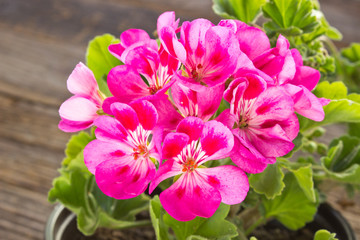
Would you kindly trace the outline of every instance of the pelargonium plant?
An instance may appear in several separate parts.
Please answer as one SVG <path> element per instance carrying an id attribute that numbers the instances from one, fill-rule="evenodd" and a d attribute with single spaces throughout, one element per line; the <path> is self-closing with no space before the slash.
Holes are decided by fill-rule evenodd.
<path id="1" fill-rule="evenodd" d="M 86 235 L 92 235 L 99 226 L 119 229 L 152 225 L 158 239 L 247 239 L 255 228 L 274 218 L 291 230 L 299 229 L 312 220 L 320 203 L 324 201 L 322 186 L 329 180 L 346 185 L 348 190 L 357 188 L 359 183 L 360 138 L 355 131 L 326 143 L 320 137 L 326 131 L 322 126 L 340 122 L 351 123 L 351 129 L 359 129 L 360 115 L 360 95 L 353 93 L 348 95 L 344 83 L 338 80 L 349 72 L 344 70 L 354 58 L 356 47 L 343 50 L 343 56 L 336 52 L 327 53 L 326 45 L 335 51 L 330 39 L 340 39 L 340 33 L 329 25 L 321 12 L 317 2 L 310 0 L 272 0 L 246 1 L 214 0 L 214 11 L 226 18 L 215 25 L 207 19 L 180 22 L 172 11 L 160 15 L 157 22 L 157 40 L 141 29 L 130 29 L 122 32 L 119 40 L 108 34 L 97 37 L 90 42 L 87 53 L 87 64 L 81 63 L 75 66 L 67 81 L 67 88 L 73 95 L 60 106 L 60 130 L 67 132 L 79 132 L 70 139 L 59 177 L 55 179 L 48 198 L 53 202 L 58 201 L 77 214 L 78 228 Z M 267 19 L 263 28 L 255 24 L 260 13 Z M 151 219 L 139 220 L 138 215 L 147 210 Z M 317 235 L 333 237 L 329 232 L 321 231 Z M 351 90 L 357 91 L 354 83 Z"/>

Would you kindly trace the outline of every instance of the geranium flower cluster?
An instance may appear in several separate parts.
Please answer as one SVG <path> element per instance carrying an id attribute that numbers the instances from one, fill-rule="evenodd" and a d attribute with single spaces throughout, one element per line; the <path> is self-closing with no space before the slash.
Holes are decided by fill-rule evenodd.
<path id="1" fill-rule="evenodd" d="M 138 196 L 148 188 L 150 193 L 164 180 L 174 176 L 174 183 L 160 194 L 160 200 L 165 210 L 177 220 L 186 221 L 193 219 L 197 216 L 206 217 L 212 216 L 221 203 L 236 204 L 244 200 L 249 189 L 249 185 L 246 173 L 260 173 L 277 158 L 290 152 L 294 146 L 292 140 L 298 135 L 299 125 L 296 113 L 319 122 L 324 118 L 323 105 L 327 104 L 327 100 L 318 98 L 310 92 L 319 81 L 320 75 L 318 71 L 303 64 L 302 57 L 296 49 L 290 49 L 288 40 L 280 35 L 275 47 L 271 47 L 268 37 L 263 31 L 236 20 L 222 20 L 217 26 L 205 19 L 199 19 L 179 25 L 179 20 L 175 20 L 175 12 L 165 12 L 158 18 L 157 27 L 160 44 L 141 29 L 129 29 L 120 35 L 121 43 L 109 45 L 109 52 L 125 64 L 114 67 L 107 76 L 108 87 L 113 96 L 106 98 L 99 90 L 93 73 L 82 62 L 77 65 L 67 81 L 69 91 L 75 95 L 62 104 L 59 111 L 61 116 L 60 129 L 70 132 L 79 131 L 94 125 L 96 139 L 89 143 L 84 150 L 85 164 L 94 175 L 99 188 L 107 195 L 117 199 L 126 199 Z M 233 165 L 222 165 L 210 168 L 205 166 L 207 161 L 217 161 L 228 157 L 233 161 Z M 222 106 L 229 106 L 219 114 L 219 106 L 223 100 Z"/>

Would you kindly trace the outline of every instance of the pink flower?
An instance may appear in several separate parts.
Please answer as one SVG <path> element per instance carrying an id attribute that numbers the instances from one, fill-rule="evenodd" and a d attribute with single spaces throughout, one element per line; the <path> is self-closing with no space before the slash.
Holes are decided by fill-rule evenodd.
<path id="1" fill-rule="evenodd" d="M 121 103 L 113 103 L 110 107 L 114 117 L 106 116 L 102 116 L 95 120 L 95 124 L 98 128 L 94 131 L 97 139 L 89 143 L 84 150 L 84 160 L 86 165 L 90 172 L 94 174 L 97 183 L 100 189 L 107 195 L 117 199 L 126 199 L 138 196 L 145 191 L 150 181 L 154 178 L 156 170 L 154 163 L 155 159 L 159 159 L 158 151 L 154 139 L 154 135 L 151 142 L 150 137 L 158 119 L 158 115 L 154 106 L 149 101 L 135 101 L 129 105 Z"/>
<path id="2" fill-rule="evenodd" d="M 263 171 L 267 165 L 275 162 L 277 157 L 285 155 L 292 149 L 294 145 L 291 141 L 298 135 L 299 126 L 298 121 L 293 109 L 293 101 L 286 91 L 278 87 L 273 87 L 267 88 L 266 83 L 260 76 L 250 73 L 242 77 L 234 80 L 225 92 L 224 97 L 230 104 L 230 109 L 224 110 L 216 120 L 222 122 L 230 128 L 235 137 L 235 146 L 231 154 L 231 158 L 235 164 L 245 171 L 251 173 L 257 173 Z"/>
<path id="3" fill-rule="evenodd" d="M 215 26 L 209 21 L 205 19 L 197 19 L 191 22 L 184 22 L 181 27 L 180 32 L 180 40 L 177 39 L 175 25 L 167 26 L 158 22 L 158 29 L 159 37 L 163 46 L 170 54 L 178 59 L 183 65 L 184 69 L 178 73 L 178 78 L 190 88 L 194 90 L 205 90 L 206 86 L 211 87 L 224 83 L 232 74 L 237 64 L 237 58 L 240 53 L 239 45 L 234 34 L 230 28 L 219 26 Z M 165 12 L 165 16 L 174 15 L 171 19 L 175 19 L 174 13 Z M 163 19 L 162 14 L 158 19 Z M 170 20 L 170 17 L 165 18 Z"/>
<path id="4" fill-rule="evenodd" d="M 174 81 L 172 77 L 174 73 L 179 67 L 179 62 L 165 51 L 162 47 L 158 50 L 143 45 L 134 47 L 126 53 L 126 55 L 123 60 L 126 65 L 116 66 L 110 71 L 108 77 L 108 85 L 111 92 L 119 101 L 128 103 L 136 99 L 147 99 L 149 100 L 165 93 Z M 145 83 L 140 74 L 145 78 L 148 84 Z"/>
<path id="5" fill-rule="evenodd" d="M 237 39 L 239 42 L 240 50 L 244 53 L 252 60 L 266 51 L 270 49 L 270 42 L 266 34 L 262 30 L 255 27 L 250 26 L 245 23 L 238 20 L 221 20 L 218 26 L 223 26 L 232 29 L 235 34 Z"/>
<path id="6" fill-rule="evenodd" d="M 178 108 L 183 117 L 193 116 L 198 117 L 205 121 L 209 120 L 212 115 L 216 112 L 221 102 L 225 86 L 222 84 L 214 87 L 210 87 L 205 91 L 195 91 L 189 88 L 185 85 L 179 82 L 175 82 L 171 88 L 171 95 L 176 107 Z"/>
<path id="7" fill-rule="evenodd" d="M 315 121 L 322 121 L 324 118 L 323 106 L 329 103 L 329 101 L 325 99 L 320 99 L 310 92 L 316 85 L 320 79 L 320 75 L 319 71 L 307 66 L 303 66 L 303 61 L 299 52 L 295 49 L 289 49 L 290 45 L 287 39 L 281 35 L 280 35 L 277 41 L 276 47 L 268 50 L 254 59 L 254 65 L 259 69 L 274 79 L 273 85 L 277 86 L 281 86 L 291 95 L 294 102 L 294 108 L 296 112 Z"/>
<path id="8" fill-rule="evenodd" d="M 59 112 L 61 119 L 59 124 L 59 128 L 63 131 L 68 132 L 74 132 L 82 130 L 87 128 L 93 125 L 94 120 L 99 117 L 103 100 L 103 96 L 99 90 L 97 83 L 93 74 L 89 68 L 80 62 L 75 68 L 69 77 L 67 81 L 67 87 L 70 92 L 74 95 L 63 103 L 60 107 Z"/>
<path id="9" fill-rule="evenodd" d="M 157 50 L 158 46 L 156 40 L 150 38 L 150 36 L 144 30 L 140 29 L 131 29 L 124 31 L 120 36 L 120 43 L 112 44 L 108 47 L 110 53 L 116 57 L 124 63 L 127 55 L 130 51 L 136 47 L 140 46 L 144 46 Z"/>
<path id="10" fill-rule="evenodd" d="M 193 219 L 197 216 L 206 217 L 212 216 L 222 201 L 227 204 L 237 204 L 244 200 L 249 189 L 247 177 L 244 172 L 234 166 L 222 166 L 211 168 L 205 168 L 199 167 L 204 163 L 210 160 L 226 157 L 233 147 L 233 137 L 230 131 L 222 124 L 216 121 L 211 121 L 204 123 L 201 119 L 194 117 L 188 117 L 180 122 L 175 133 L 169 133 L 165 138 L 162 150 L 163 158 L 168 159 L 159 168 L 154 179 L 150 185 L 150 193 L 162 180 L 176 175 L 180 175 L 179 179 L 169 188 L 163 191 L 160 195 L 160 200 L 163 207 L 171 216 L 180 221 L 188 221 Z"/>

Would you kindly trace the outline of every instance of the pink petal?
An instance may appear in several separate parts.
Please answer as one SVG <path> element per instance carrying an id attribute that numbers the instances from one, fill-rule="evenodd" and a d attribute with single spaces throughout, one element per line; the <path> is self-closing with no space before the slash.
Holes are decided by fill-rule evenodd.
<path id="1" fill-rule="evenodd" d="M 238 136 L 237 136 L 233 139 L 235 139 L 235 145 L 230 157 L 233 162 L 244 171 L 248 173 L 253 173 L 253 174 L 262 172 L 267 166 L 267 162 L 265 158 L 262 154 L 258 152 L 258 150 L 244 139 Z"/>
<path id="2" fill-rule="evenodd" d="M 61 117 L 61 118 L 73 121 L 87 122 L 92 121 L 98 117 L 97 111 L 99 110 L 99 106 L 91 100 L 86 98 L 77 96 L 73 96 L 67 100 L 60 106 L 59 113 Z"/>
<path id="3" fill-rule="evenodd" d="M 112 69 L 109 73 L 107 80 L 109 89 L 111 92 L 119 101 L 127 103 L 145 96 L 150 95 L 148 87 L 145 83 L 141 78 L 137 71 L 133 67 L 126 65 L 120 65 L 122 66 L 117 66 Z"/>
<path id="4" fill-rule="evenodd" d="M 306 66 L 296 67 L 296 72 L 295 76 L 293 80 L 288 83 L 290 83 L 294 85 L 302 85 L 308 89 L 310 91 L 314 89 L 320 79 L 321 76 L 319 71 L 313 68 Z"/>
<path id="5" fill-rule="evenodd" d="M 296 70 L 296 68 L 294 60 L 290 51 L 288 51 L 284 58 L 284 63 L 280 72 L 278 75 L 278 81 L 280 85 L 281 85 L 290 81 L 294 78 Z"/>
<path id="6" fill-rule="evenodd" d="M 198 169 L 198 172 L 202 172 L 205 175 L 207 175 L 207 183 L 212 186 L 220 192 L 221 196 L 221 200 L 223 203 L 231 205 L 240 203 L 244 200 L 249 190 L 249 186 L 248 179 L 246 175 L 240 168 L 234 166 L 227 165 L 211 168 Z"/>
<path id="7" fill-rule="evenodd" d="M 158 51 L 144 46 L 138 46 L 128 53 L 125 60 L 125 63 L 132 66 L 139 73 L 146 77 L 148 81 L 152 79 L 152 78 L 157 79 L 156 72 L 159 66 L 160 61 Z M 154 84 L 156 83 L 150 82 L 148 83 L 150 84 Z"/>
<path id="8" fill-rule="evenodd" d="M 151 103 L 154 105 L 158 113 L 159 118 L 157 123 L 158 127 L 160 127 L 166 130 L 173 131 L 171 130 L 175 129 L 178 124 L 183 118 L 175 109 L 169 100 L 167 95 L 162 95 L 155 99 L 151 99 Z"/>
<path id="9" fill-rule="evenodd" d="M 94 125 L 98 127 L 95 131 L 96 138 L 103 141 L 117 139 L 122 139 L 126 138 L 127 134 L 126 130 L 122 124 L 114 118 L 109 116 L 101 116 L 94 121 Z"/>
<path id="10" fill-rule="evenodd" d="M 199 117 L 205 121 L 209 120 L 217 110 L 221 102 L 224 90 L 225 90 L 225 86 L 226 85 L 222 84 L 217 86 L 208 88 L 206 91 L 198 92 L 197 94 L 198 110 L 199 112 L 198 117 Z"/>
<path id="11" fill-rule="evenodd" d="M 214 120 L 205 123 L 200 140 L 202 148 L 209 157 L 205 160 L 210 160 L 223 158 L 227 156 L 227 155 L 232 149 L 234 145 L 234 139 L 233 135 L 229 129 L 221 123 Z"/>
<path id="12" fill-rule="evenodd" d="M 251 115 L 253 118 L 249 121 L 249 125 L 259 125 L 268 119 L 273 120 L 273 119 L 279 121 L 287 119 L 291 115 L 292 115 L 294 110 L 293 107 L 293 101 L 292 99 L 283 88 L 279 87 L 271 87 L 262 92 L 257 99 L 253 106 Z"/>
<path id="13" fill-rule="evenodd" d="M 86 122 L 78 121 L 73 121 L 65 119 L 63 119 L 59 122 L 58 127 L 59 129 L 65 132 L 75 132 L 83 130 L 88 128 L 93 125 L 93 121 L 84 121 Z"/>
<path id="14" fill-rule="evenodd" d="M 109 97 L 107 98 L 103 101 L 102 108 L 104 112 L 105 113 L 109 115 L 112 115 L 112 112 L 110 108 L 111 105 L 116 102 L 120 102 L 120 100 L 118 98 L 114 97 Z"/>
<path id="15" fill-rule="evenodd" d="M 251 142 L 256 148 L 260 153 L 266 157 L 278 157 L 283 156 L 290 152 L 293 149 L 294 145 L 288 137 L 285 132 L 280 125 L 276 125 L 272 128 L 268 128 L 256 129 L 252 128 L 248 132 L 249 137 Z"/>
<path id="16" fill-rule="evenodd" d="M 168 134 L 167 134 L 164 140 L 162 151 L 162 157 L 165 159 L 170 159 L 178 155 L 187 144 L 188 144 L 189 140 L 189 136 L 183 133 L 170 133 Z"/>
<path id="17" fill-rule="evenodd" d="M 145 101 L 135 101 L 131 103 L 130 104 L 130 105 L 135 111 L 138 117 L 140 123 L 145 130 L 152 130 L 155 126 L 158 120 L 158 114 L 154 105 L 149 102 L 144 100 Z"/>
<path id="18" fill-rule="evenodd" d="M 224 92 L 224 99 L 230 103 L 235 103 L 233 104 L 237 105 L 237 103 L 243 95 L 243 94 L 248 86 L 248 83 L 244 77 L 240 77 L 233 80 L 228 87 Z M 235 99 L 234 100 L 235 95 L 238 95 L 239 97 Z"/>
<path id="19" fill-rule="evenodd" d="M 125 156 L 115 160 L 111 160 L 105 161 L 99 164 L 96 168 L 95 177 L 97 184 L 104 194 L 117 199 L 127 199 L 135 197 L 139 195 L 145 191 L 148 185 L 155 175 L 155 167 L 151 160 L 147 159 L 141 159 L 135 160 L 131 157 Z"/>
<path id="20" fill-rule="evenodd" d="M 181 29 L 180 41 L 185 47 L 188 53 L 192 55 L 195 54 L 199 47 L 200 48 L 204 48 L 205 46 L 204 44 L 205 36 L 207 32 L 213 25 L 209 20 L 203 19 L 195 19 L 194 21 L 190 22 L 187 21 L 183 22 Z"/>
<path id="21" fill-rule="evenodd" d="M 267 85 L 265 81 L 259 76 L 258 75 L 249 73 L 245 75 L 246 79 L 248 82 L 248 86 L 245 91 L 243 96 L 245 100 L 246 99 L 252 99 L 257 97 L 266 89 Z"/>
<path id="22" fill-rule="evenodd" d="M 171 11 L 167 11 L 169 12 L 165 12 L 160 15 L 157 20 L 157 31 L 159 32 L 162 28 L 166 27 L 170 27 L 174 29 L 174 31 L 177 29 L 178 25 L 180 19 L 179 19 L 175 21 L 175 12 Z"/>
<path id="23" fill-rule="evenodd" d="M 179 221 L 189 221 L 193 219 L 197 216 L 208 218 L 212 216 L 215 212 L 219 206 L 221 202 L 221 196 L 218 190 L 213 187 L 207 183 L 196 173 L 192 173 L 188 174 L 184 174 L 169 188 L 164 191 L 160 194 L 160 201 L 165 210 L 174 218 Z"/>
<path id="24" fill-rule="evenodd" d="M 169 54 L 178 59 L 182 62 L 184 63 L 186 61 L 187 55 L 186 51 L 184 47 L 177 39 L 175 31 L 172 27 L 163 27 L 163 28 L 159 30 L 158 35 L 159 33 L 159 38 L 164 48 Z"/>
<path id="25" fill-rule="evenodd" d="M 204 123 L 200 118 L 194 117 L 187 117 L 180 122 L 176 129 L 176 132 L 180 133 L 184 133 L 189 136 L 189 142 L 198 140 L 200 137 L 202 133 L 204 127 Z"/>
<path id="26" fill-rule="evenodd" d="M 120 38 L 121 42 L 124 47 L 128 47 L 138 42 L 151 40 L 150 39 L 150 38 L 146 31 L 145 31 L 141 29 L 131 29 L 124 31 L 120 36 Z"/>
<path id="27" fill-rule="evenodd" d="M 114 56 L 120 60 L 123 58 L 121 57 L 126 48 L 124 47 L 122 43 L 117 43 L 115 44 L 110 44 L 108 47 L 109 52 Z"/>
<path id="28" fill-rule="evenodd" d="M 159 168 L 154 178 L 150 184 L 149 191 L 150 195 L 151 194 L 153 190 L 157 187 L 159 183 L 166 179 L 182 173 L 181 168 L 182 170 L 182 166 L 178 163 L 175 161 L 171 159 L 168 159 L 170 160 L 165 161 Z"/>
<path id="29" fill-rule="evenodd" d="M 230 129 L 232 129 L 236 120 L 235 116 L 234 115 L 230 113 L 230 109 L 225 109 L 215 120 L 222 123 L 227 127 Z"/>
<path id="30" fill-rule="evenodd" d="M 136 129 L 139 124 L 139 120 L 137 114 L 129 105 L 121 103 L 113 103 L 111 106 L 111 110 L 114 116 L 125 128 L 130 130 L 133 131 Z"/>
<path id="31" fill-rule="evenodd" d="M 322 104 L 318 98 L 306 88 L 302 86 L 300 86 L 303 90 L 301 95 L 297 100 L 294 105 L 294 108 L 297 113 L 310 119 L 316 121 L 321 121 L 324 119 L 325 115 Z"/>
<path id="32" fill-rule="evenodd" d="M 84 160 L 85 164 L 90 172 L 95 175 L 95 170 L 97 166 L 101 163 L 105 161 L 112 160 L 116 160 L 121 157 L 122 157 L 126 154 L 121 147 L 121 144 L 120 147 L 117 143 L 111 142 L 104 142 L 96 139 L 92 141 L 85 147 L 84 152 Z"/>
<path id="33" fill-rule="evenodd" d="M 74 94 L 82 95 L 86 96 L 91 97 L 96 94 L 99 89 L 95 78 L 93 73 L 92 72 L 87 66 L 80 62 L 81 63 L 77 64 L 75 68 L 69 77 L 67 81 L 67 87 L 70 92 Z"/>
<path id="34" fill-rule="evenodd" d="M 182 84 L 178 81 L 171 86 L 171 95 L 174 102 L 177 107 L 184 117 L 191 116 L 196 116 L 197 114 L 197 108 L 196 110 L 197 104 L 197 96 L 196 92 L 187 87 L 183 84 Z"/>
<path id="35" fill-rule="evenodd" d="M 242 52 L 243 52 L 252 60 L 256 57 L 260 55 L 264 52 L 270 48 L 270 42 L 266 34 L 261 30 L 255 27 L 248 26 L 248 25 L 244 23 L 237 20 L 223 20 L 218 24 L 222 26 L 228 24 L 228 22 L 234 22 L 237 26 L 236 36 L 240 44 L 240 48 Z"/>

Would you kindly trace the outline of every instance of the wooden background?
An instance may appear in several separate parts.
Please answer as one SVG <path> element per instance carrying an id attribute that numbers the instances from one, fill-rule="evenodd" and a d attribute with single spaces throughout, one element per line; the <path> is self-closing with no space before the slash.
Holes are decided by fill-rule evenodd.
<path id="1" fill-rule="evenodd" d="M 60 165 L 65 145 L 70 135 L 58 131 L 57 124 L 59 120 L 57 111 L 61 103 L 70 96 L 66 88 L 66 79 L 78 62 L 83 61 L 87 42 L 96 35 L 109 32 L 117 36 L 123 31 L 129 28 L 143 28 L 150 33 L 155 29 L 157 16 L 165 10 L 176 10 L 177 16 L 184 20 L 188 20 L 200 17 L 210 18 L 215 23 L 220 19 L 212 13 L 210 0 L 95 0 L 0 0 L 0 239 L 5 240 L 43 239 L 45 222 L 53 206 L 47 202 L 47 194 L 53 178 L 58 175 L 56 170 Z M 344 33 L 344 39 L 337 46 L 345 46 L 354 41 L 360 41 L 360 0 L 321 0 L 322 8 L 331 24 L 339 28 Z M 358 238 L 360 238 L 360 198 L 358 194 L 353 202 L 346 200 L 342 192 L 335 189 L 329 198 L 332 204 L 344 214 L 356 231 Z"/>

